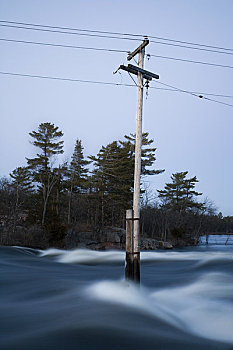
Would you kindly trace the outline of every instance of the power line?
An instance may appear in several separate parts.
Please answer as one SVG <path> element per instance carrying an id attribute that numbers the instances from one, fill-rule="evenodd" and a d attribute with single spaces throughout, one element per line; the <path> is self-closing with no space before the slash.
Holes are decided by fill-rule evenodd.
<path id="1" fill-rule="evenodd" d="M 125 50 L 109 49 L 105 48 L 89 47 L 80 46 L 70 45 L 59 44 L 51 43 L 40 42 L 30 41 L 20 40 L 12 39 L 0 38 L 0 41 L 10 42 L 17 43 L 29 44 L 45 46 L 59 47 L 66 48 L 78 49 L 91 50 L 102 51 L 113 52 L 124 53 L 128 53 L 130 52 Z"/>
<path id="2" fill-rule="evenodd" d="M 203 47 L 216 49 L 221 50 L 232 51 L 233 53 L 233 49 L 231 48 L 226 48 L 217 46 L 202 44 L 191 42 L 178 40 L 172 39 L 161 37 L 153 36 L 149 36 L 150 38 L 155 39 L 161 40 L 174 42 L 184 44 L 190 45 Z"/>
<path id="3" fill-rule="evenodd" d="M 28 24 L 22 25 L 0 24 L 0 26 L 5 27 L 20 29 L 47 32 L 53 33 L 66 34 L 84 36 L 93 37 L 106 38 L 124 40 L 138 41 L 143 39 L 132 37 L 126 37 L 124 36 L 128 34 L 119 34 L 122 36 L 115 36 L 104 34 L 103 35 L 97 34 L 83 33 L 85 32 L 80 33 L 79 34 L 78 29 L 71 29 L 76 31 L 65 30 L 55 29 L 58 28 L 64 28 L 62 27 L 56 27 L 52 26 L 38 25 L 30 24 L 31 28 Z M 210 49 L 201 47 L 187 46 L 187 45 L 171 43 L 152 40 L 149 42 L 158 44 L 171 46 L 184 48 L 202 51 L 206 51 L 209 52 L 229 55 L 233 55 L 233 51 L 233 50 L 229 49 L 225 49 L 232 51 L 232 52 L 226 51 L 222 51 L 214 49 Z M 99 33 L 101 31 L 92 31 L 94 32 L 98 32 Z M 38 27 L 43 27 L 41 28 Z"/>
<path id="4" fill-rule="evenodd" d="M 205 65 L 212 66 L 220 67 L 224 68 L 228 68 L 233 69 L 233 66 L 219 64 L 215 63 L 199 61 L 192 60 L 179 58 L 166 56 L 157 55 L 151 54 L 147 54 L 147 56 L 148 58 L 153 57 L 165 59 L 178 61 L 192 63 Z"/>
<path id="5" fill-rule="evenodd" d="M 67 34 L 85 36 L 92 37 L 105 38 L 112 39 L 129 40 L 138 41 L 142 39 L 131 38 L 129 37 L 123 37 L 107 35 L 81 33 L 68 31 L 64 30 L 51 29 L 47 28 L 40 28 L 36 27 L 36 28 L 16 25 L 2 24 L 0 24 L 1 27 L 6 27 L 20 29 L 32 30 L 42 32 L 56 33 L 63 34 Z M 164 42 L 152 40 L 149 42 L 157 44 L 173 46 L 178 47 L 182 47 L 188 49 L 218 53 L 228 55 L 233 55 L 233 52 L 226 52 L 217 50 L 205 49 L 203 48 L 190 46 L 171 43 Z"/>
<path id="6" fill-rule="evenodd" d="M 141 39 L 131 38 L 122 37 L 106 35 L 92 34 L 73 32 L 64 30 L 59 30 L 44 28 L 38 28 L 28 27 L 16 25 L 10 25 L 0 24 L 0 26 L 5 27 L 7 27 L 19 29 L 24 29 L 29 30 L 46 32 L 64 34 L 68 34 L 82 36 L 96 37 L 105 38 L 115 39 L 128 40 L 138 41 Z"/>
<path id="7" fill-rule="evenodd" d="M 141 38 L 138 40 L 142 40 L 146 35 L 137 34 L 133 34 L 117 32 L 103 31 L 95 30 L 83 29 L 71 27 L 66 27 L 56 26 L 37 24 L 21 22 L 10 21 L 0 20 L 0 23 L 5 23 L 21 25 L 25 25 L 39 27 L 51 28 L 65 30 L 74 31 L 78 31 L 90 33 L 97 33 L 104 34 L 117 35 L 133 37 L 137 37 Z"/>
<path id="8" fill-rule="evenodd" d="M 217 94 L 202 92 L 196 92 L 194 91 L 193 93 L 200 95 L 212 96 L 216 97 L 227 98 L 233 98 L 233 96 L 231 95 Z"/>
<path id="9" fill-rule="evenodd" d="M 117 83 L 98 81 L 69 78 L 56 77 L 52 76 L 48 76 L 36 75 L 19 73 L 7 72 L 0 71 L 0 74 L 4 75 L 13 76 L 32 78 L 45 79 L 63 81 L 73 82 L 86 83 L 96 84 L 107 85 L 118 86 L 135 87 L 135 85 L 133 84 Z M 205 99 L 214 102 L 233 107 L 233 105 L 223 102 L 212 99 L 209 98 L 199 94 L 200 93 L 195 93 L 187 90 L 183 90 L 174 86 L 160 82 L 156 82 L 164 86 L 171 88 L 170 92 L 171 91 L 175 91 L 189 94 L 199 98 Z M 163 90 L 167 90 L 169 89 L 162 88 L 152 87 L 154 89 Z"/>
<path id="10" fill-rule="evenodd" d="M 150 86 L 150 88 L 158 90 L 161 90 L 175 92 L 184 92 L 191 93 L 198 96 L 196 97 L 199 97 L 201 95 L 211 96 L 215 97 L 228 98 L 233 98 L 233 95 L 216 94 L 212 93 L 201 92 L 193 91 L 182 90 L 173 88 L 166 88 L 160 87 Z"/>
<path id="11" fill-rule="evenodd" d="M 214 50 L 205 48 L 189 46 L 181 44 L 177 44 L 165 42 L 150 40 L 150 43 L 154 43 L 158 44 L 171 46 L 184 48 L 191 49 L 195 50 L 204 51 L 215 53 L 230 55 L 233 55 L 233 52 L 228 52 L 212 49 Z"/>
<path id="12" fill-rule="evenodd" d="M 15 43 L 26 44 L 30 44 L 43 46 L 58 47 L 64 48 L 79 49 L 88 50 L 103 51 L 110 52 L 125 53 L 129 53 L 129 51 L 124 50 L 112 49 L 93 47 L 89 47 L 70 45 L 52 43 L 38 42 L 34 41 L 18 40 L 14 39 L 0 38 L 0 41 Z M 184 62 L 193 63 L 211 66 L 233 69 L 233 66 L 225 65 L 214 63 L 199 61 L 190 60 L 186 59 L 164 56 L 151 54 L 147 54 L 147 58 L 153 57 L 171 60 L 179 61 Z"/>
<path id="13" fill-rule="evenodd" d="M 186 90 L 181 89 L 171 85 L 156 81 L 156 83 L 160 84 L 164 86 L 166 86 L 175 90 L 176 91 L 192 95 L 193 96 L 197 97 L 201 99 L 209 100 L 209 101 L 221 104 L 228 106 L 233 107 L 233 105 L 231 104 L 230 104 L 220 101 L 207 97 L 204 96 L 204 95 L 197 93 L 196 93 Z"/>
<path id="14" fill-rule="evenodd" d="M 50 29 L 46 27 L 47 28 L 40 28 L 36 27 L 36 28 L 16 25 L 0 24 L 1 27 L 5 27 L 21 29 L 32 30 L 36 31 L 53 33 L 66 34 L 76 35 L 92 37 L 105 38 L 112 39 L 129 40 L 138 41 L 142 39 L 131 38 L 129 37 L 123 37 L 107 35 L 81 33 L 68 31 L 64 30 Z M 217 50 L 213 50 L 190 46 L 171 43 L 164 42 L 152 40 L 149 42 L 153 43 L 178 47 L 184 47 L 182 48 L 197 50 L 202 51 L 206 51 L 210 52 L 223 54 L 228 55 L 233 55 L 233 52 L 226 52 Z M 53 28 L 52 25 L 51 28 Z"/>
<path id="15" fill-rule="evenodd" d="M 72 78 L 66 78 L 50 76 L 46 76 L 29 74 L 20 73 L 6 72 L 0 71 L 0 74 L 4 75 L 15 76 L 32 78 L 45 79 L 53 80 L 66 81 L 73 82 L 88 83 L 105 85 L 122 86 L 133 87 L 136 85 L 130 84 L 116 83 L 99 81 L 87 80 L 78 79 Z"/>
<path id="16" fill-rule="evenodd" d="M 203 99 L 208 100 L 212 102 L 219 103 L 217 104 L 222 104 L 228 106 L 233 107 L 233 105 L 231 104 L 226 103 L 221 101 L 215 100 L 211 98 L 205 97 L 203 95 Z"/>
<path id="17" fill-rule="evenodd" d="M 144 37 L 148 37 L 148 38 L 160 40 L 173 42 L 195 46 L 197 46 L 216 49 L 221 50 L 232 51 L 233 53 L 233 48 L 228 48 L 210 45 L 191 42 L 187 41 L 183 41 L 174 39 L 167 38 L 149 35 L 141 34 L 124 33 L 120 32 L 105 31 L 95 30 L 83 29 L 71 27 L 66 27 L 56 26 L 46 25 L 31 23 L 20 22 L 12 21 L 0 20 L 0 23 L 4 23 L 21 25 L 25 25 L 38 27 L 51 28 L 58 29 L 79 31 L 83 32 L 92 33 L 106 34 L 133 37 L 138 37 L 141 41 Z"/>

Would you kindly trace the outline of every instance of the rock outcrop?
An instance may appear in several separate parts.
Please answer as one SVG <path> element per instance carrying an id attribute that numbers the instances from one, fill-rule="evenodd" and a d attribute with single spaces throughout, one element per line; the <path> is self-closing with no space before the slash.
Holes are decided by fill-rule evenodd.
<path id="1" fill-rule="evenodd" d="M 124 229 L 114 228 L 108 228 L 97 233 L 89 232 L 78 232 L 74 230 L 68 231 L 65 244 L 67 249 L 78 248 L 84 248 L 96 250 L 101 250 L 116 249 L 125 250 L 125 246 L 126 234 Z M 140 242 L 140 246 L 141 250 L 169 249 L 173 248 L 172 244 L 168 242 L 159 241 L 154 239 L 141 237 Z"/>

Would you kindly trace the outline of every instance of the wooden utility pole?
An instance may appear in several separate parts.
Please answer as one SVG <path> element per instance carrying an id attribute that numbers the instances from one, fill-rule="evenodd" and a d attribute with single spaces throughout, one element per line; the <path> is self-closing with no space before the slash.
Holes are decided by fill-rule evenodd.
<path id="1" fill-rule="evenodd" d="M 140 252 L 136 253 L 134 250 L 134 225 L 135 223 L 134 218 L 134 214 L 133 209 L 130 209 L 126 211 L 126 259 L 125 274 L 125 278 L 128 280 L 132 280 L 136 282 L 140 282 L 140 255 L 139 257 Z"/>
<path id="2" fill-rule="evenodd" d="M 133 251 L 132 262 L 130 262 L 133 266 L 133 280 L 140 283 L 140 247 L 139 243 L 140 227 L 140 188 L 141 166 L 141 159 L 142 137 L 142 120 L 143 98 L 143 74 L 138 71 L 138 78 L 137 83 L 138 87 L 137 96 L 137 103 L 136 126 L 135 154 L 134 180 L 133 206 L 133 215 L 134 213 L 133 222 Z M 143 69 L 144 63 L 145 48 L 142 48 L 138 54 L 138 67 Z"/>
<path id="3" fill-rule="evenodd" d="M 149 39 L 145 39 L 141 45 L 138 48 L 128 55 L 128 61 L 130 61 L 134 56 L 138 54 L 138 66 L 130 65 L 126 66 L 122 65 L 119 68 L 136 75 L 138 80 L 137 85 L 138 89 L 137 94 L 137 104 L 136 127 L 135 154 L 134 180 L 133 209 L 127 210 L 126 215 L 126 264 L 125 273 L 126 279 L 129 279 L 139 283 L 140 281 L 140 243 L 139 239 L 140 233 L 140 188 L 141 166 L 142 133 L 142 120 L 143 98 L 143 79 L 147 79 L 147 82 L 153 78 L 159 79 L 159 76 L 143 69 L 144 64 L 145 48 L 149 43 Z"/>

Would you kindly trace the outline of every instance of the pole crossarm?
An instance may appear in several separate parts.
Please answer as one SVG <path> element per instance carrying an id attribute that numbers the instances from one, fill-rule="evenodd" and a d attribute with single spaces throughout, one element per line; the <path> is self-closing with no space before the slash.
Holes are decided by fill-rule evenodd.
<path id="1" fill-rule="evenodd" d="M 156 74 L 146 70 L 140 68 L 131 64 L 128 64 L 128 68 L 133 69 L 138 72 L 142 73 L 143 76 L 145 76 L 145 75 L 150 77 L 152 78 L 159 79 L 159 75 Z"/>
<path id="2" fill-rule="evenodd" d="M 159 75 L 153 73 L 142 69 L 136 66 L 132 65 L 129 64 L 128 66 L 122 65 L 119 66 L 118 70 L 121 69 L 133 74 L 134 74 L 138 76 L 138 73 L 141 73 L 144 79 L 149 80 L 150 80 L 151 82 L 152 78 L 159 79 Z"/>
<path id="3" fill-rule="evenodd" d="M 118 69 L 121 69 L 128 72 L 133 74 L 138 75 L 138 72 L 133 68 L 128 67 L 130 66 L 120 65 Z"/>
<path id="4" fill-rule="evenodd" d="M 127 60 L 129 61 L 136 55 L 144 49 L 146 45 L 147 46 L 149 44 L 149 40 L 147 39 L 145 39 L 142 44 L 131 53 L 128 55 Z"/>

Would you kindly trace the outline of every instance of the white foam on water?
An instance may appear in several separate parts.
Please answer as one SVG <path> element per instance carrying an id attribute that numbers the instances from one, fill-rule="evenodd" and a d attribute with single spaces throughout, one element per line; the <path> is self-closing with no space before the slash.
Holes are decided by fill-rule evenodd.
<path id="1" fill-rule="evenodd" d="M 55 256 L 57 262 L 64 263 L 90 264 L 113 263 L 123 263 L 125 256 L 124 252 L 120 251 L 97 251 L 84 249 L 66 250 L 53 249 L 49 249 L 42 252 L 40 256 L 44 257 L 49 256 Z"/>
<path id="2" fill-rule="evenodd" d="M 40 252 L 40 256 L 42 257 L 47 256 L 57 256 L 61 255 L 66 251 L 64 251 L 60 249 L 52 248 L 48 248 L 50 249 L 42 250 L 38 251 Z"/>
<path id="3" fill-rule="evenodd" d="M 183 287 L 161 289 L 157 291 L 151 292 L 143 288 L 139 288 L 134 285 L 127 282 L 122 282 L 104 281 L 93 284 L 86 291 L 88 296 L 94 298 L 110 303 L 123 305 L 127 307 L 136 309 L 144 313 L 163 320 L 180 329 L 205 338 L 231 343 L 233 343 L 233 304 L 232 300 L 233 278 L 231 275 L 222 273 L 210 273 L 201 276 L 198 280 L 191 284 Z"/>
<path id="4" fill-rule="evenodd" d="M 233 253 L 231 252 L 219 252 L 211 251 L 213 252 L 197 251 L 190 252 L 188 251 L 155 251 L 151 252 L 141 252 L 141 260 L 144 261 L 178 261 L 197 261 L 201 263 L 203 263 L 214 260 L 233 260 Z"/>
<path id="5" fill-rule="evenodd" d="M 55 257 L 56 261 L 63 263 L 95 264 L 106 263 L 124 263 L 125 259 L 125 251 L 116 251 L 112 250 L 106 251 L 99 251 L 84 249 L 64 250 L 53 248 L 45 250 L 40 250 L 39 252 L 41 257 Z M 184 251 L 180 252 L 174 251 L 151 251 L 149 252 L 141 252 L 141 260 L 143 264 L 143 262 L 174 261 L 195 261 L 201 265 L 213 261 L 217 261 L 221 260 L 224 261 L 228 260 L 233 261 L 233 252 L 206 252 L 198 251 L 190 252 Z"/>
<path id="6" fill-rule="evenodd" d="M 233 304 L 232 300 L 233 278 L 230 274 L 222 273 L 209 273 L 204 275 L 195 282 L 187 286 L 179 288 L 171 288 L 154 292 L 152 296 L 159 302 L 164 303 L 184 321 L 189 330 L 195 334 L 208 338 L 233 343 Z"/>
<path id="7" fill-rule="evenodd" d="M 134 284 L 127 281 L 103 281 L 92 284 L 85 291 L 85 296 L 86 296 L 114 304 L 118 304 L 123 305 L 132 309 L 138 310 L 143 313 L 151 315 L 164 320 L 169 323 L 177 327 L 181 325 L 182 321 L 179 319 L 167 309 L 162 307 L 152 298 L 148 294 L 147 290 Z M 186 325 L 182 324 L 182 328 Z"/>

